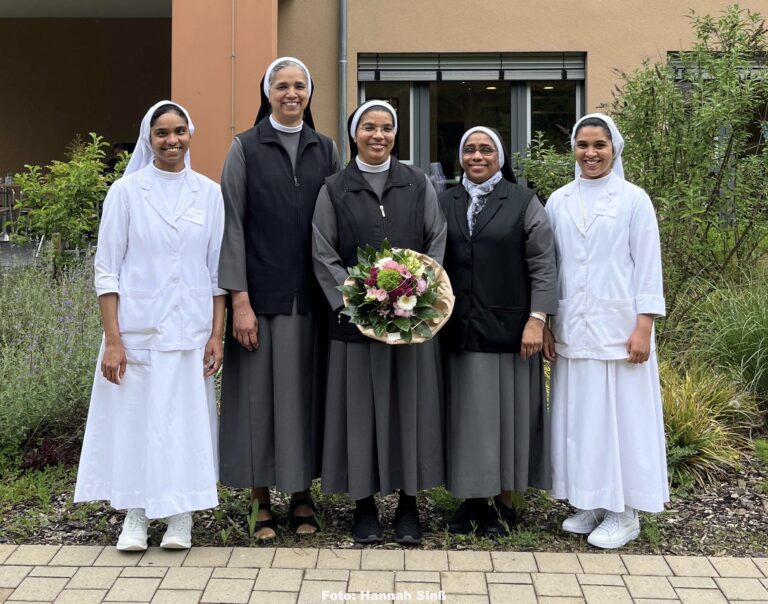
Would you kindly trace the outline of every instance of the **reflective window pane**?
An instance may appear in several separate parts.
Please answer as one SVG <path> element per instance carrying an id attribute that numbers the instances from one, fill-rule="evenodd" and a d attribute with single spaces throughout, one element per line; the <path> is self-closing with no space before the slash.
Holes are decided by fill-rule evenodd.
<path id="1" fill-rule="evenodd" d="M 505 145 L 509 146 L 511 138 L 511 82 L 492 81 L 440 82 L 429 83 L 430 117 L 430 172 L 436 185 L 443 179 L 448 186 L 457 182 L 460 171 L 458 159 L 458 149 L 462 134 L 471 127 L 480 125 L 494 128 L 499 131 Z M 440 178 L 440 170 L 444 178 Z"/>
<path id="2" fill-rule="evenodd" d="M 412 160 L 410 133 L 411 129 L 410 82 L 394 82 L 370 81 L 365 83 L 365 94 L 366 100 L 378 99 L 386 101 L 394 107 L 398 115 L 398 124 L 397 141 L 399 148 L 398 159 L 408 162 Z"/>
<path id="3" fill-rule="evenodd" d="M 547 142 L 561 152 L 570 151 L 570 132 L 576 120 L 576 82 L 559 80 L 555 81 L 538 81 L 530 83 L 531 99 L 530 131 L 532 137 L 539 131 L 543 132 Z"/>

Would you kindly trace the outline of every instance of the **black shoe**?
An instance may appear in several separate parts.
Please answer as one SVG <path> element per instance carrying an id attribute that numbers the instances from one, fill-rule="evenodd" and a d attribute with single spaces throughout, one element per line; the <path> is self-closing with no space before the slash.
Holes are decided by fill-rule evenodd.
<path id="1" fill-rule="evenodd" d="M 416 545 L 421 544 L 423 535 L 418 513 L 415 497 L 401 494 L 394 518 L 395 541 L 399 544 L 412 545 Z"/>
<path id="2" fill-rule="evenodd" d="M 455 534 L 465 534 L 477 531 L 483 527 L 489 507 L 486 499 L 480 498 L 469 498 L 462 502 L 454 514 L 447 522 L 447 527 L 449 532 Z"/>
<path id="3" fill-rule="evenodd" d="M 384 542 L 382 528 L 379 521 L 378 512 L 372 496 L 358 501 L 353 514 L 353 523 L 352 534 L 355 542 L 361 544 L 378 544 Z"/>
<path id="4" fill-rule="evenodd" d="M 508 507 L 500 501 L 494 499 L 493 505 L 489 508 L 485 523 L 485 531 L 488 536 L 493 537 L 507 536 L 516 525 L 518 520 L 516 510 L 512 507 Z"/>

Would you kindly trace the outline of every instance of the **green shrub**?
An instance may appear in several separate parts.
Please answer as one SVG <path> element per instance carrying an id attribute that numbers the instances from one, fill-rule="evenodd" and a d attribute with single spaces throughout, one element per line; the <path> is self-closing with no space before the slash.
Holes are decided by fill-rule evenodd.
<path id="1" fill-rule="evenodd" d="M 670 362 L 661 362 L 660 368 L 667 449 L 667 460 L 670 477 L 674 485 L 702 484 L 729 471 L 739 467 L 740 451 L 749 446 L 749 432 L 756 425 L 759 415 L 754 399 L 742 390 L 729 374 L 715 371 L 702 365 L 693 365 L 684 369 L 675 367 Z"/>
<path id="2" fill-rule="evenodd" d="M 87 256 L 63 266 L 54 278 L 50 249 L 46 257 L 30 266 L 11 268 L 0 272 L 0 391 L 0 448 L 7 453 L 16 453 L 22 444 L 35 435 L 45 435 L 56 439 L 71 440 L 80 438 L 87 410 L 101 333 L 98 305 L 93 283 L 92 257 Z"/>
<path id="3" fill-rule="evenodd" d="M 14 228 L 14 237 L 18 242 L 44 235 L 49 238 L 57 232 L 69 247 L 81 246 L 97 235 L 100 216 L 99 210 L 109 186 L 124 170 L 127 160 L 127 154 L 121 155 L 113 173 L 107 172 L 104 149 L 110 145 L 100 136 L 90 132 L 90 141 L 84 142 L 76 137 L 67 154 L 67 161 L 54 161 L 44 169 L 39 166 L 26 165 L 26 172 L 16 175 L 16 180 L 20 186 L 22 195 L 17 205 L 29 212 L 20 216 Z"/>

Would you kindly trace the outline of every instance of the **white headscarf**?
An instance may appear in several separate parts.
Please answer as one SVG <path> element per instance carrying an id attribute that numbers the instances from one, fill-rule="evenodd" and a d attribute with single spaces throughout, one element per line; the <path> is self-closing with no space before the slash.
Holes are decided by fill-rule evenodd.
<path id="1" fill-rule="evenodd" d="M 124 172 L 124 176 L 141 169 L 150 164 L 154 158 L 150 140 L 151 129 L 150 122 L 152 116 L 157 109 L 163 105 L 170 104 L 179 108 L 184 114 L 186 118 L 190 135 L 194 133 L 194 126 L 187 110 L 177 103 L 168 100 L 164 100 L 156 103 L 148 110 L 141 122 L 139 137 L 129 162 Z M 185 166 L 187 169 L 191 168 L 191 163 L 189 149 L 187 149 L 184 158 Z"/>
<path id="2" fill-rule="evenodd" d="M 573 129 L 571 137 L 571 145 L 575 150 L 576 142 L 576 133 L 581 122 L 589 118 L 597 118 L 605 122 L 610 132 L 613 149 L 613 159 L 612 170 L 623 179 L 625 178 L 621 156 L 624 146 L 624 139 L 613 121 L 609 116 L 602 113 L 593 113 L 584 116 L 578 120 Z M 581 175 L 581 169 L 576 161 L 575 174 L 577 178 Z"/>
<path id="3" fill-rule="evenodd" d="M 382 100 L 370 100 L 361 105 L 355 112 L 349 126 L 349 135 L 354 140 L 357 127 L 361 116 L 369 109 L 374 106 L 381 106 L 391 113 L 393 119 L 394 133 L 397 134 L 398 125 L 397 114 L 394 108 L 388 103 Z"/>
<path id="4" fill-rule="evenodd" d="M 266 97 L 269 98 L 270 81 L 273 71 L 278 64 L 286 61 L 294 63 L 298 65 L 303 69 L 307 76 L 307 92 L 308 96 L 311 96 L 312 88 L 312 81 L 310 73 L 306 66 L 303 62 L 296 58 L 288 56 L 284 56 L 275 60 L 270 64 L 265 73 L 263 85 L 263 91 Z"/>
<path id="5" fill-rule="evenodd" d="M 499 138 L 495 132 L 487 127 L 479 126 L 475 126 L 466 131 L 462 137 L 458 151 L 459 162 L 462 168 L 466 171 L 466 167 L 463 160 L 463 150 L 465 142 L 473 133 L 480 132 L 487 135 L 492 141 L 498 153 L 499 165 L 503 166 L 505 162 L 504 148 Z"/>

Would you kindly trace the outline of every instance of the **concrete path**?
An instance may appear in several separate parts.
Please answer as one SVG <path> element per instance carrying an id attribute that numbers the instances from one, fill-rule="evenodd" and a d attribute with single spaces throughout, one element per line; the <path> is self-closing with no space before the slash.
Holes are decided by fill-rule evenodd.
<path id="1" fill-rule="evenodd" d="M 84 546 L 0 545 L 0 602 L 49 602 L 83 604 L 104 602 L 183 603 L 313 603 L 389 601 L 512 604 L 570 602 L 617 604 L 634 602 L 641 604 L 678 602 L 701 604 L 768 600 L 768 558 L 690 557 L 605 554 L 581 554 L 361 549 L 220 548 L 206 547 L 172 553 L 155 548 L 141 554 L 121 554 L 112 547 Z"/>

